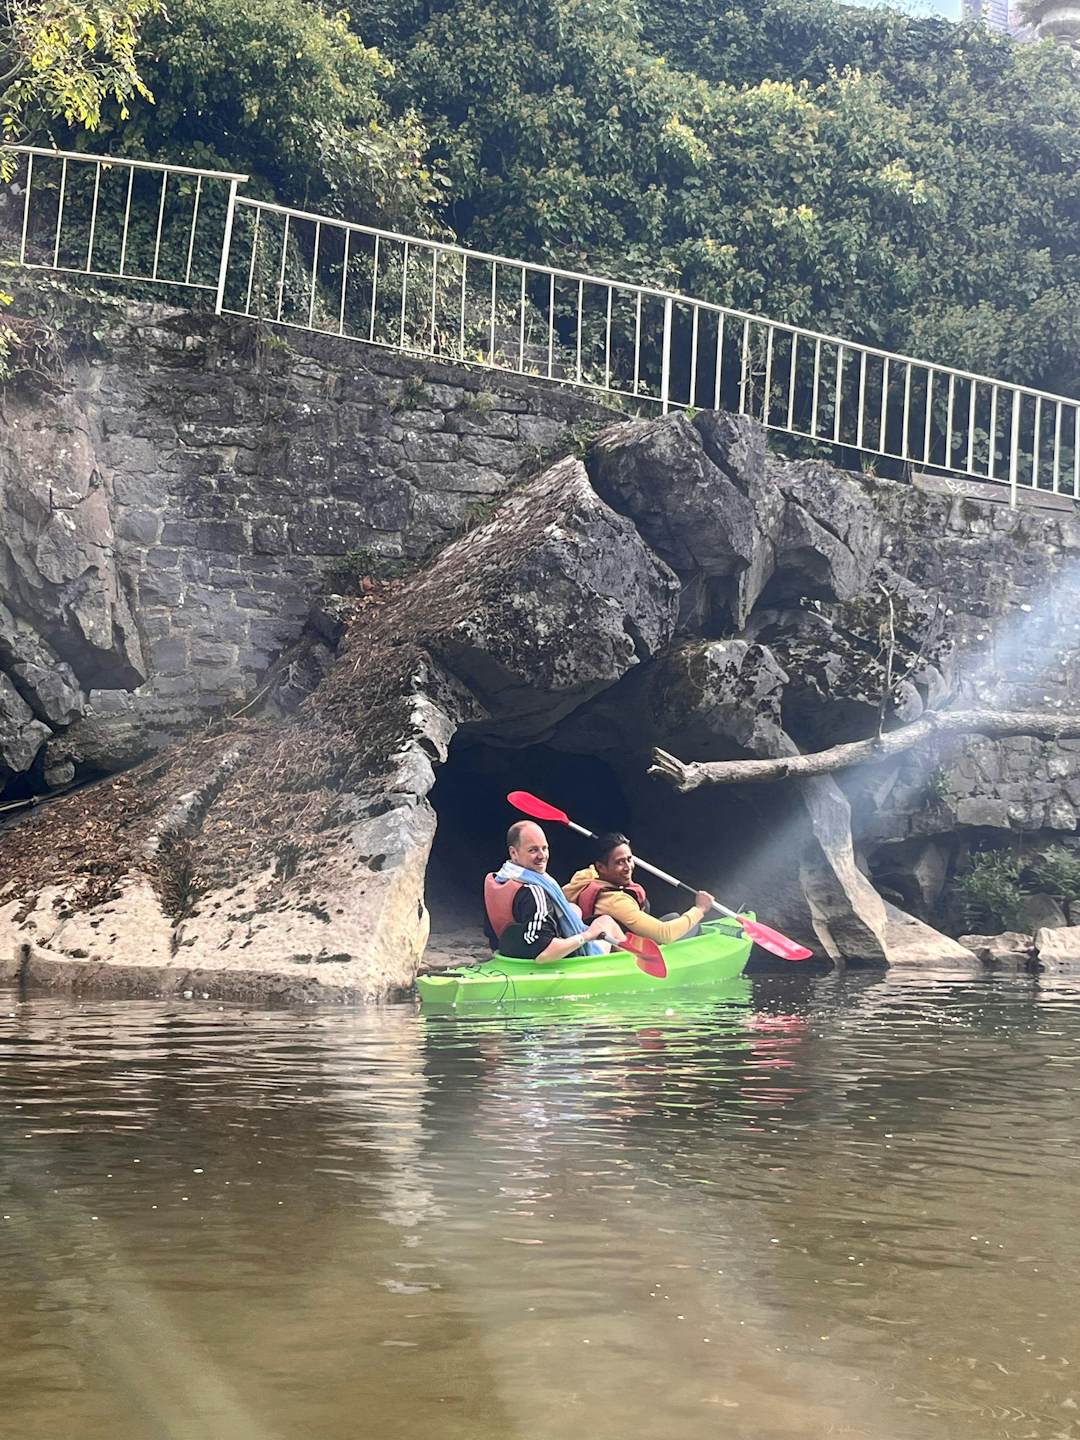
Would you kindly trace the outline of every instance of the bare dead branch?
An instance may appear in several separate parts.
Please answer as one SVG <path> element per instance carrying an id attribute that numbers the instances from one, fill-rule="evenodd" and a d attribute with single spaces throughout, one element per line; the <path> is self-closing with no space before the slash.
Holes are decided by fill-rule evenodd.
<path id="1" fill-rule="evenodd" d="M 706 784 L 735 784 L 766 783 L 789 778 L 805 778 L 895 756 L 933 737 L 952 734 L 976 734 L 988 737 L 1026 735 L 1045 740 L 1080 738 L 1080 717 L 1043 712 L 1004 712 L 982 709 L 929 712 L 913 723 L 868 739 L 840 744 L 818 752 L 771 759 L 695 762 L 685 763 L 667 752 L 656 748 L 648 774 L 662 778 L 684 793 Z"/>

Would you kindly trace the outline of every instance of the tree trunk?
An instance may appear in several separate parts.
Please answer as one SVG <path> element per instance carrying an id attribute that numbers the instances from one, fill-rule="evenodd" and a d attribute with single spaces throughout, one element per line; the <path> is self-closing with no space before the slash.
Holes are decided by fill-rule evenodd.
<path id="1" fill-rule="evenodd" d="M 1046 740 L 1080 738 L 1080 717 L 1042 712 L 1004 712 L 982 709 L 930 712 L 910 724 L 884 734 L 859 741 L 840 744 L 818 752 L 779 758 L 685 763 L 663 750 L 655 749 L 649 774 L 662 777 L 683 793 L 706 784 L 736 784 L 759 783 L 824 774 L 868 762 L 890 758 L 933 737 L 950 734 L 977 734 L 989 737 L 1024 735 Z"/>

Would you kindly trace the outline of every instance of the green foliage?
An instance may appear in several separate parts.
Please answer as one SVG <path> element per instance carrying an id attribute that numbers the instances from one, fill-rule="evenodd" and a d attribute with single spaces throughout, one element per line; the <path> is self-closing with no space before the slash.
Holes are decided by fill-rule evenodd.
<path id="1" fill-rule="evenodd" d="M 10 380 L 16 372 L 16 364 L 14 354 L 18 347 L 18 333 L 8 322 L 0 318 L 0 386 Z M 11 305 L 13 301 L 11 294 L 0 289 L 0 310 Z"/>
<path id="2" fill-rule="evenodd" d="M 1071 900 L 1080 899 L 1080 856 L 1062 845 L 1053 845 L 1029 862 L 1028 868 L 1036 889 L 1062 899 Z"/>
<path id="3" fill-rule="evenodd" d="M 581 420 L 568 425 L 561 440 L 554 448 L 559 451 L 559 457 L 572 455 L 583 459 L 595 441 L 604 425 L 599 421 Z"/>
<path id="4" fill-rule="evenodd" d="M 50 285 L 43 285 L 39 304 L 33 314 L 12 314 L 7 318 L 0 318 L 0 387 L 9 386 L 16 382 L 34 381 L 40 388 L 50 388 L 58 381 L 62 372 L 65 351 L 69 343 L 79 343 L 84 337 L 82 327 L 76 322 L 69 337 L 63 334 L 64 310 L 54 304 Z M 0 312 L 14 304 L 14 296 L 0 289 Z"/>
<path id="5" fill-rule="evenodd" d="M 551 466 L 568 457 L 584 458 L 596 439 L 603 426 L 600 422 L 581 420 L 568 425 L 557 440 L 545 446 L 536 446 L 522 466 L 522 477 L 530 477 L 543 472 Z"/>
<path id="6" fill-rule="evenodd" d="M 1015 45 L 978 26 L 848 7 L 835 0 L 720 0 L 706 8 L 683 0 L 533 0 L 430 0 L 391 7 L 383 0 L 358 0 L 352 24 L 395 61 L 394 97 L 420 114 L 451 184 L 446 216 L 467 244 L 654 283 L 910 352 L 1066 390 L 1080 381 L 1080 84 L 1067 53 L 1051 44 Z"/>
<path id="7" fill-rule="evenodd" d="M 391 407 L 395 411 L 416 409 L 420 408 L 430 401 L 431 395 L 427 386 L 418 375 L 408 375 L 403 382 L 401 391 Z"/>
<path id="8" fill-rule="evenodd" d="M 472 412 L 478 416 L 483 416 L 490 412 L 495 406 L 495 397 L 489 389 L 482 388 L 475 391 L 467 391 L 462 399 L 460 408 Z"/>
<path id="9" fill-rule="evenodd" d="M 993 933 L 1024 928 L 1021 908 L 1028 889 L 1022 881 L 1024 862 L 1022 857 L 1003 851 L 983 853 L 975 857 L 970 870 L 955 881 L 955 893 L 959 896 L 965 924 L 977 933 Z"/>
<path id="10" fill-rule="evenodd" d="M 116 297 L 97 289 L 77 297 L 72 296 L 63 282 L 47 275 L 40 275 L 30 290 L 20 292 L 17 307 L 15 297 L 0 288 L 0 388 L 18 381 L 48 391 L 61 383 L 67 359 L 72 352 L 92 350 L 110 335 L 120 305 Z"/>
<path id="11" fill-rule="evenodd" d="M 147 29 L 145 75 L 157 103 L 141 107 L 122 125 L 119 110 L 106 117 L 106 127 L 115 131 L 114 147 L 126 155 L 157 158 L 251 173 L 250 191 L 293 204 L 391 225 L 429 229 L 428 211 L 440 192 L 440 177 L 424 164 L 426 134 L 408 106 L 392 114 L 384 97 L 394 73 L 389 61 L 350 30 L 345 12 L 332 13 L 309 0 L 173 0 Z"/>
<path id="12" fill-rule="evenodd" d="M 1080 74 L 1066 49 L 1049 43 L 1017 45 L 975 25 L 812 0 L 575 0 L 359 0 L 351 14 L 316 0 L 172 0 L 167 17 L 155 0 L 0 0 L 0 62 L 17 61 L 0 98 L 11 124 L 36 131 L 52 116 L 67 121 L 81 145 L 80 130 L 100 124 L 107 147 L 125 154 L 249 171 L 255 194 L 415 232 L 446 226 L 472 246 L 654 284 L 910 353 L 1067 392 L 1080 386 Z M 573 318 L 560 296 L 556 311 L 572 349 Z M 303 266 L 290 260 L 286 296 L 299 289 Z M 381 304 L 391 305 L 395 278 L 389 274 Z M 147 55 L 135 55 L 140 26 Z M 450 265 L 437 284 L 453 287 Z M 586 369 L 595 347 L 585 334 Z"/>
<path id="13" fill-rule="evenodd" d="M 55 120 L 90 131 L 99 128 L 103 106 L 111 99 L 121 119 L 127 117 L 132 98 L 153 99 L 135 60 L 142 24 L 162 11 L 162 0 L 0 0 L 0 140 L 17 141 Z M 10 162 L 0 154 L 0 180 L 10 171 Z"/>
<path id="14" fill-rule="evenodd" d="M 985 852 L 974 857 L 970 869 L 954 881 L 954 893 L 959 897 L 965 924 L 975 930 L 988 933 L 1010 929 L 1025 929 L 1027 924 L 1022 909 L 1025 897 L 1034 893 L 1051 895 L 1063 901 L 1080 899 L 1080 856 L 1063 845 L 1051 845 L 1043 851 L 1028 855 L 1004 850 Z"/>
<path id="15" fill-rule="evenodd" d="M 324 588 L 328 594 L 345 595 L 361 594 L 365 587 L 364 582 L 393 580 L 401 578 L 410 568 L 407 562 L 399 557 L 389 556 L 367 547 L 356 547 L 337 558 L 328 566 L 323 576 Z"/>
<path id="16" fill-rule="evenodd" d="M 929 804 L 934 807 L 943 808 L 947 806 L 953 798 L 946 770 L 938 766 L 928 778 L 925 789 L 926 796 Z"/>

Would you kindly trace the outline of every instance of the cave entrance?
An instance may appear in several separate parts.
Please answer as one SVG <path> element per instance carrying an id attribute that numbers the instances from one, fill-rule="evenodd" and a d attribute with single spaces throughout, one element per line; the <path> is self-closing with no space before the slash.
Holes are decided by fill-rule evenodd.
<path id="1" fill-rule="evenodd" d="M 529 790 L 592 829 L 625 831 L 645 858 L 689 883 L 708 887 L 721 902 L 733 908 L 755 908 L 772 923 L 790 927 L 800 937 L 807 934 L 806 907 L 798 882 L 798 859 L 805 833 L 806 815 L 783 786 L 711 787 L 680 796 L 663 781 L 646 777 L 647 757 L 635 754 L 617 767 L 602 758 L 541 745 L 516 748 L 494 745 L 463 730 L 455 738 L 429 797 L 439 821 L 427 871 L 426 896 L 431 916 L 431 957 L 478 958 L 487 953 L 482 926 L 482 877 L 505 859 L 505 831 L 517 816 L 504 798 L 511 789 Z M 562 826 L 548 825 L 552 876 L 562 882 L 589 860 L 587 840 Z M 691 897 L 641 873 L 654 914 L 685 910 Z"/>

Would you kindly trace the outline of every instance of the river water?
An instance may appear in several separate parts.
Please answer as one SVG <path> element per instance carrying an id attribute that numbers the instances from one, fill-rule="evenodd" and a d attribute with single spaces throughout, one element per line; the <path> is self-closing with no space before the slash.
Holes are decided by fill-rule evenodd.
<path id="1" fill-rule="evenodd" d="M 409 1004 L 362 1011 L 221 1009 L 209 1002 L 95 1003 L 0 994 L 0 1434 L 7 1440 L 449 1440 L 742 1440 L 851 1436 L 866 1440 L 1052 1440 L 1080 1436 L 1080 995 L 1027 978 L 968 981 L 883 975 L 811 978 L 794 971 L 739 982 L 721 996 L 661 1008 L 592 1006 L 475 1019 L 425 1017 Z"/>

